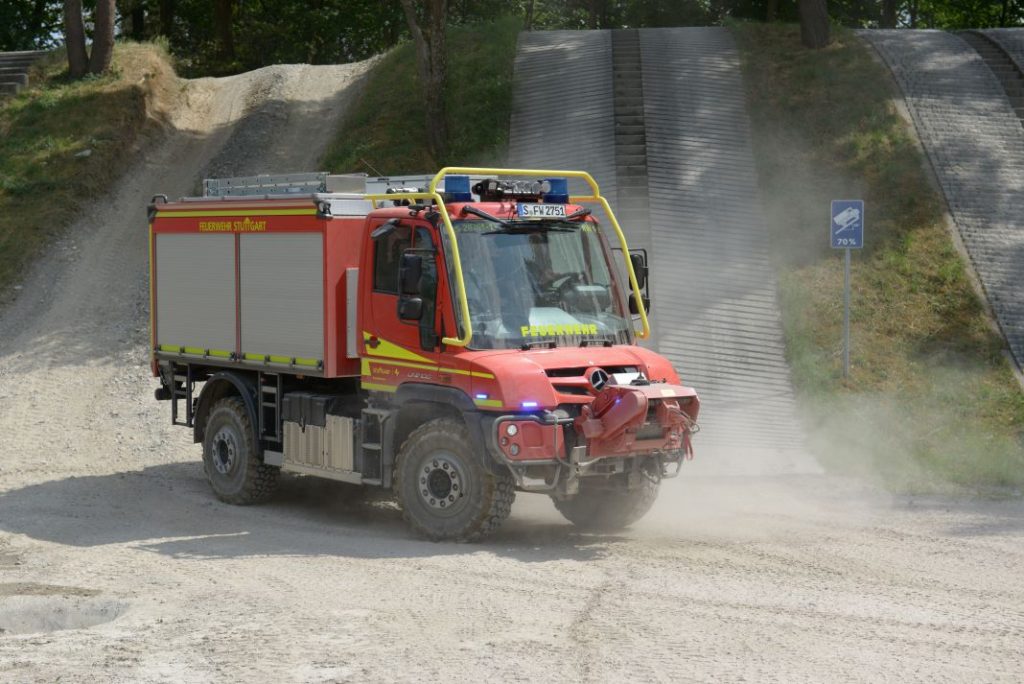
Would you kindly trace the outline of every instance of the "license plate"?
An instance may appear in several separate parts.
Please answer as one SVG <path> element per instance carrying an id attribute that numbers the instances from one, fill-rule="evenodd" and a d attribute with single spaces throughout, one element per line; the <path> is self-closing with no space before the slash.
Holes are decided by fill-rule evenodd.
<path id="1" fill-rule="evenodd" d="M 563 218 L 567 217 L 565 205 L 555 204 L 535 204 L 519 203 L 517 206 L 517 213 L 520 218 Z"/>

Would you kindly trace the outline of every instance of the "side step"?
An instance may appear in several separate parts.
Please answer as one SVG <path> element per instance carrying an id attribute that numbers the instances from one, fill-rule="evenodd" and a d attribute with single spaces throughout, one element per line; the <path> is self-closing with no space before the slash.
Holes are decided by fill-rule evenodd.
<path id="1" fill-rule="evenodd" d="M 366 484 L 384 485 L 384 457 L 383 450 L 384 424 L 392 414 L 391 410 L 368 408 L 361 411 L 361 470 Z"/>

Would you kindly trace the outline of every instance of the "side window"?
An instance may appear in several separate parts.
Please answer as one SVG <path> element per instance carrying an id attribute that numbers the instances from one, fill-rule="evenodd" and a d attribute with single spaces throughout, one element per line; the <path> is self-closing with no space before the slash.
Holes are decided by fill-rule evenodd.
<path id="1" fill-rule="evenodd" d="M 434 247 L 430 232 L 426 227 L 417 227 L 416 231 L 415 248 L 420 249 L 433 249 Z"/>
<path id="2" fill-rule="evenodd" d="M 398 294 L 399 288 L 399 270 L 402 254 L 411 247 L 412 236 L 409 226 L 398 226 L 395 230 L 375 240 L 374 251 L 374 291 Z"/>

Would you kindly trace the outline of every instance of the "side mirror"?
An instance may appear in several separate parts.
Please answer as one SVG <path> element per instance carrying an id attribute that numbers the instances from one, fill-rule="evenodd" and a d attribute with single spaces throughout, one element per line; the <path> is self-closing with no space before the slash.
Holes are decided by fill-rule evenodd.
<path id="1" fill-rule="evenodd" d="M 398 219 L 392 219 L 377 227 L 371 234 L 370 236 L 372 240 L 377 240 L 385 237 L 391 234 L 398 227 L 399 223 Z"/>
<path id="2" fill-rule="evenodd" d="M 418 296 L 408 296 L 399 298 L 398 307 L 398 316 L 400 320 L 409 321 L 417 321 L 423 318 L 424 308 L 424 302 L 422 298 Z"/>
<path id="3" fill-rule="evenodd" d="M 630 254 L 630 259 L 639 289 L 644 289 L 647 283 L 648 271 L 645 255 L 638 252 L 634 252 Z"/>
<path id="4" fill-rule="evenodd" d="M 640 311 L 637 305 L 637 293 L 632 293 L 629 298 L 629 310 L 632 315 L 639 315 Z M 642 302 L 645 312 L 650 313 L 651 309 L 650 301 L 649 297 L 643 296 L 641 294 L 640 301 Z"/>
<path id="5" fill-rule="evenodd" d="M 421 289 L 420 283 L 423 269 L 422 256 L 415 254 L 406 253 L 402 255 L 400 265 L 400 293 L 404 295 L 415 295 L 420 293 Z"/>

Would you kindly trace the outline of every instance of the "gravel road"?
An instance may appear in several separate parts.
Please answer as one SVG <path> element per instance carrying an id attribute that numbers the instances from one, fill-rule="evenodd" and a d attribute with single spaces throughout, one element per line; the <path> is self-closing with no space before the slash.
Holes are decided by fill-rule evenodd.
<path id="1" fill-rule="evenodd" d="M 154 401 L 147 364 L 146 203 L 153 193 L 188 194 L 203 174 L 310 170 L 367 65 L 331 67 L 277 66 L 237 77 L 184 83 L 174 133 L 141 160 L 111 195 L 85 214 L 25 281 L 20 297 L 0 318 L 0 682 L 407 681 L 873 681 L 1020 681 L 1024 676 L 1024 502 L 893 498 L 853 481 L 817 474 L 736 477 L 710 463 L 667 484 L 652 514 L 628 534 L 581 535 L 561 519 L 544 497 L 521 495 L 505 528 L 478 545 L 435 544 L 411 538 L 391 502 L 357 497 L 342 486 L 289 476 L 274 504 L 249 509 L 221 505 L 209 492 L 187 430 L 169 427 L 168 406 Z"/>

